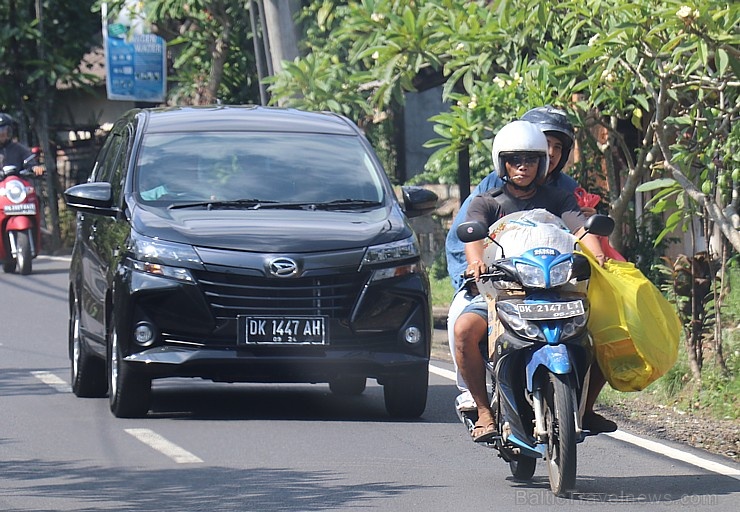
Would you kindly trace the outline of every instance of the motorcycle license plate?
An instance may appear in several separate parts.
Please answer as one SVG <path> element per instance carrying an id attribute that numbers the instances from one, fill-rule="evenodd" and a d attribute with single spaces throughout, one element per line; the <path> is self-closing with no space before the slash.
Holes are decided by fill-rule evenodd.
<path id="1" fill-rule="evenodd" d="M 241 334 L 240 339 L 247 344 L 317 344 L 321 345 L 326 344 L 326 318 L 321 316 L 307 316 L 285 317 L 281 316 L 255 317 L 239 316 L 239 322 Z"/>
<path id="2" fill-rule="evenodd" d="M 517 304 L 517 308 L 519 315 L 522 319 L 537 320 L 550 320 L 573 317 L 584 314 L 583 301 L 569 301 L 567 302 L 539 303 L 521 303 Z"/>
<path id="3" fill-rule="evenodd" d="M 5 205 L 3 209 L 6 215 L 36 215 L 36 205 L 32 203 L 27 204 L 21 204 Z"/>

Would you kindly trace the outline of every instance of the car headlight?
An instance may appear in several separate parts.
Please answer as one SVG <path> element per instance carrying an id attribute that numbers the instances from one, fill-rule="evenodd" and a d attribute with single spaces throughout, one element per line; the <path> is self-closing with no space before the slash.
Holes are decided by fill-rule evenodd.
<path id="1" fill-rule="evenodd" d="M 362 261 L 362 266 L 366 265 L 379 264 L 408 259 L 418 257 L 420 253 L 418 245 L 414 236 L 402 240 L 380 245 L 372 246 L 367 249 Z"/>
<path id="2" fill-rule="evenodd" d="M 202 262 L 192 246 L 188 245 L 158 240 L 134 233 L 132 237 L 133 269 L 153 275 L 162 276 L 190 282 L 195 281 L 187 267 L 202 268 Z"/>
<path id="3" fill-rule="evenodd" d="M 516 262 L 515 267 L 519 275 L 520 281 L 523 286 L 533 288 L 542 288 L 546 287 L 545 273 L 543 269 L 534 265 L 521 262 Z"/>
<path id="4" fill-rule="evenodd" d="M 397 261 L 406 260 L 420 256 L 420 251 L 414 235 L 403 240 L 380 245 L 372 246 L 367 249 L 362 261 L 362 268 L 366 265 L 380 265 Z M 370 280 L 372 282 L 421 272 L 421 265 L 419 261 L 391 267 L 378 268 L 374 270 Z"/>
<path id="5" fill-rule="evenodd" d="M 27 195 L 26 188 L 24 184 L 18 180 L 14 179 L 9 181 L 6 185 L 3 190 L 4 191 L 3 195 L 9 199 L 12 203 L 17 204 L 21 203 L 26 200 Z"/>

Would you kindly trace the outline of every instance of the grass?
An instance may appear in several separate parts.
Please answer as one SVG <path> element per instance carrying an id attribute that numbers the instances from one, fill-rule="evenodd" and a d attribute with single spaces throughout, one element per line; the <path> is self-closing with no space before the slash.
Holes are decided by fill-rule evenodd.
<path id="1" fill-rule="evenodd" d="M 441 306 L 445 307 L 449 306 L 454 294 L 454 290 L 449 277 L 437 278 L 430 275 L 430 279 L 432 296 L 432 302 L 433 306 Z"/>

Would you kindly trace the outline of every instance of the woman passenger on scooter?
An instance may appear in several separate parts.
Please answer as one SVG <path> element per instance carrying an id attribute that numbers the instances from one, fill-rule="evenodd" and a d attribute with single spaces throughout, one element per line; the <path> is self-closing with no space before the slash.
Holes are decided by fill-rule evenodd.
<path id="1" fill-rule="evenodd" d="M 488 226 L 506 215 L 520 211 L 541 208 L 560 217 L 575 236 L 580 236 L 586 220 L 573 194 L 553 187 L 542 187 L 549 163 L 547 138 L 537 126 L 529 122 L 519 120 L 504 126 L 494 138 L 492 152 L 494 168 L 504 183 L 503 187 L 485 192 L 475 197 L 467 210 L 466 221 L 479 221 Z M 488 328 L 488 311 L 485 298 L 479 294 L 461 313 L 454 325 L 455 347 L 455 358 L 462 377 L 476 403 L 478 419 L 471 434 L 474 442 L 487 442 L 497 435 L 495 422 L 490 408 L 486 385 L 485 363 L 479 349 L 479 343 L 486 335 Z M 478 280 L 486 268 L 483 258 L 483 240 L 466 244 L 465 249 L 467 268 L 465 274 Z M 588 234 L 582 238 L 582 242 L 602 264 L 604 257 L 598 237 Z M 588 422 L 616 425 L 588 409 L 583 417 L 584 428 Z"/>

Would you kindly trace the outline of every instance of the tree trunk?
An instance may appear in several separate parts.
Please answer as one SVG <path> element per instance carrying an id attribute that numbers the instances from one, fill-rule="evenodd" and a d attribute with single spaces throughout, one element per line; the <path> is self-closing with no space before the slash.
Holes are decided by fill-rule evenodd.
<path id="1" fill-rule="evenodd" d="M 268 58 L 271 62 L 274 74 L 282 71 L 282 61 L 293 61 L 298 55 L 297 39 L 295 33 L 294 16 L 298 9 L 297 3 L 293 0 L 264 0 L 264 15 L 265 13 L 267 39 L 269 43 L 269 53 Z"/>
<path id="2" fill-rule="evenodd" d="M 39 100 L 37 104 L 40 108 L 34 126 L 42 148 L 46 170 L 45 175 L 49 211 L 50 215 L 51 247 L 49 248 L 52 253 L 61 247 L 61 238 L 58 205 L 58 191 L 57 180 L 56 151 L 51 148 L 49 137 L 49 114 L 52 110 L 53 102 L 51 97 L 53 93 L 49 84 L 44 76 L 38 80 L 38 90 Z M 40 32 L 43 37 L 44 29 L 43 2 L 36 0 L 36 15 Z M 41 62 L 45 61 L 44 39 L 37 42 L 37 52 Z"/>

